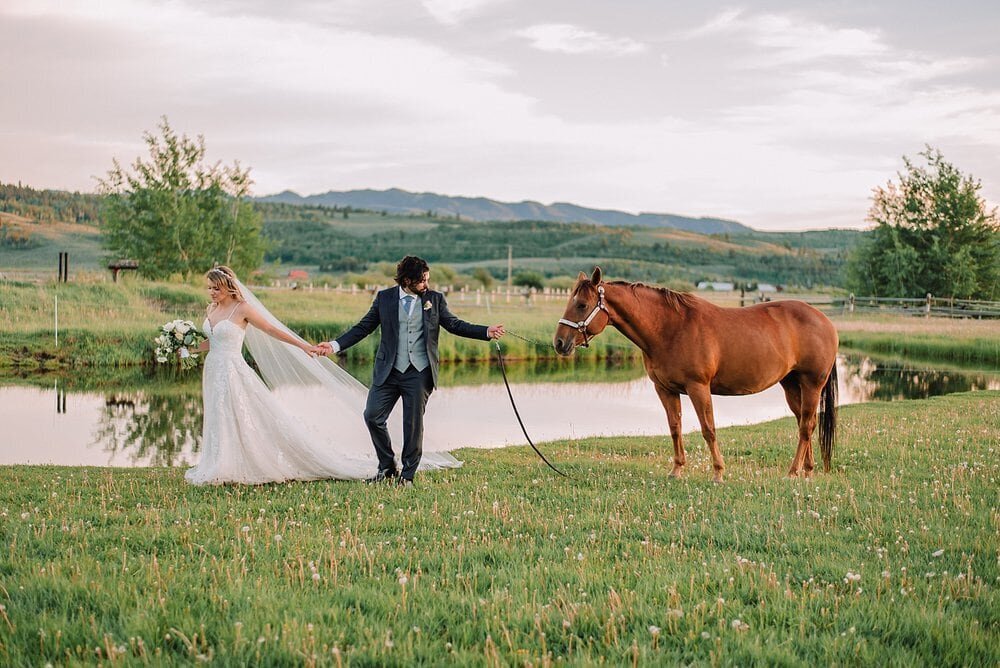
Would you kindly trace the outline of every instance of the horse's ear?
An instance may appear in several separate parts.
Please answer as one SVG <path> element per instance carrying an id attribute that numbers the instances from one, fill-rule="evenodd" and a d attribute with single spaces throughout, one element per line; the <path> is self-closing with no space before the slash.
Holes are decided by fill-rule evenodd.
<path id="1" fill-rule="evenodd" d="M 581 271 L 578 276 L 578 282 L 588 280 L 588 278 L 585 273 Z"/>
<path id="2" fill-rule="evenodd" d="M 593 274 L 591 278 L 591 282 L 596 286 L 602 282 L 602 271 L 599 266 L 595 266 Z"/>

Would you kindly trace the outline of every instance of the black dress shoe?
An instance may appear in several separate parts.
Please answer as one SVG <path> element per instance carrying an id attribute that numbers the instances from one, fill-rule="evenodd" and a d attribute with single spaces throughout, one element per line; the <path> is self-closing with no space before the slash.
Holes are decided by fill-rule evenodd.
<path id="1" fill-rule="evenodd" d="M 395 469 L 380 469 L 375 476 L 366 480 L 367 484 L 373 484 L 390 482 L 399 478 L 399 472 Z"/>
<path id="2" fill-rule="evenodd" d="M 400 477 L 397 481 L 397 486 L 402 487 L 407 487 L 411 488 L 414 487 L 414 482 L 412 479 L 408 479 Z"/>

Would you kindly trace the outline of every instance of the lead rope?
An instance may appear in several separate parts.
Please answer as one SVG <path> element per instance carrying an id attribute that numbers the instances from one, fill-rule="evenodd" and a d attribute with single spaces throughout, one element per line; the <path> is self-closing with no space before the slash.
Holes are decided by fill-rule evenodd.
<path id="1" fill-rule="evenodd" d="M 553 465 L 535 445 L 528 434 L 515 403 L 506 373 L 500 344 L 497 340 L 495 343 L 500 367 L 507 392 L 515 415 L 518 421 L 523 433 L 529 444 L 547 466 L 561 476 L 568 478 L 572 477 L 561 471 Z"/>

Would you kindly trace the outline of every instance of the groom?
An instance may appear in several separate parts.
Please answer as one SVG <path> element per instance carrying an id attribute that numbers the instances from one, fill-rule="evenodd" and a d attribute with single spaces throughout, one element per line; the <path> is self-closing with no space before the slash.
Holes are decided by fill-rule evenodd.
<path id="1" fill-rule="evenodd" d="M 381 327 L 381 339 L 376 356 L 373 377 L 364 415 L 379 462 L 378 473 L 369 482 L 388 482 L 395 478 L 400 485 L 411 485 L 422 455 L 423 417 L 427 400 L 436 385 L 439 365 L 438 336 L 441 327 L 458 336 L 483 340 L 498 339 L 505 333 L 503 325 L 486 326 L 470 324 L 452 315 L 442 293 L 428 289 L 429 266 L 422 258 L 407 255 L 397 264 L 395 280 L 399 287 L 382 290 L 377 294 L 369 311 L 358 323 L 334 341 L 320 343 L 313 349 L 316 353 L 326 355 L 343 351 L 370 335 L 376 328 Z M 397 470 L 386 421 L 400 397 L 403 401 L 403 428 L 402 471 Z"/>

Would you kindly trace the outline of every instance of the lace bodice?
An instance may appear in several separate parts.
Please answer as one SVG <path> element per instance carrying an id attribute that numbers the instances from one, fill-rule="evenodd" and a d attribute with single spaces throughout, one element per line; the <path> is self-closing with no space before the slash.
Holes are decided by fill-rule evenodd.
<path id="1" fill-rule="evenodd" d="M 203 324 L 203 331 L 210 344 L 210 353 L 231 354 L 241 355 L 246 330 L 229 319 L 222 320 L 213 327 L 210 321 L 207 317 Z"/>

